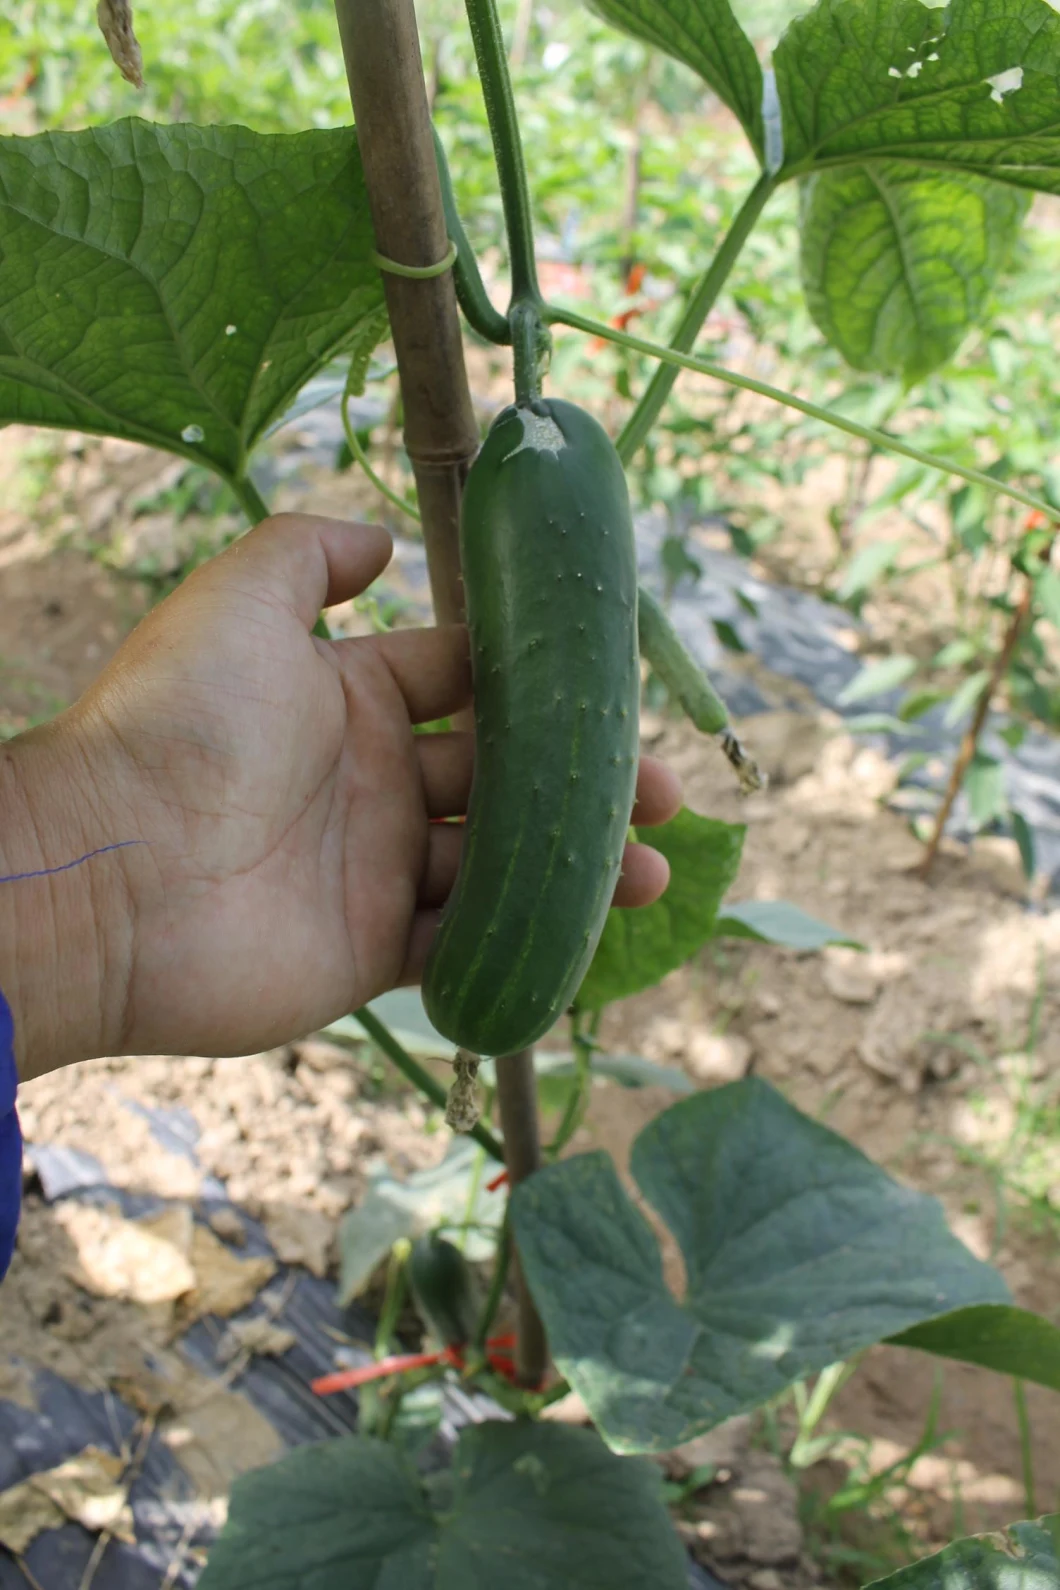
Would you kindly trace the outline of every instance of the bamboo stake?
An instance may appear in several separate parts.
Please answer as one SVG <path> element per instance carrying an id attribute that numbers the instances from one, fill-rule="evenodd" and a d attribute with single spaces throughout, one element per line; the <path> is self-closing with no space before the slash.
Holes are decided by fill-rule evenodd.
<path id="1" fill-rule="evenodd" d="M 445 257 L 448 243 L 430 124 L 413 0 L 334 0 L 379 253 L 404 265 L 429 266 Z M 451 271 L 428 280 L 412 280 L 385 273 L 384 285 L 401 382 L 405 416 L 405 441 L 416 479 L 435 614 L 442 623 L 462 620 L 464 613 L 458 537 L 460 494 L 479 440 L 471 402 Z M 532 1050 L 499 1061 L 497 1093 L 512 1187 L 541 1164 Z M 529 1293 L 519 1276 L 519 1368 L 528 1383 L 539 1384 L 548 1365 L 544 1331 Z"/>
<path id="2" fill-rule="evenodd" d="M 397 263 L 417 267 L 430 266 L 443 259 L 449 246 L 433 146 L 413 0 L 336 0 L 336 9 L 378 252 Z M 385 271 L 384 286 L 403 395 L 405 444 L 416 480 L 434 608 L 439 622 L 460 622 L 464 611 L 458 544 L 459 505 L 463 483 L 478 446 L 478 431 L 465 369 L 452 272 L 415 281 Z"/>

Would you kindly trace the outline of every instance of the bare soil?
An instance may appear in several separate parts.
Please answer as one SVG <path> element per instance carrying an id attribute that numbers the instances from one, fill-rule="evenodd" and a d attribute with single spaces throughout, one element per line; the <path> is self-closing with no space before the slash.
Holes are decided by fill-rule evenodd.
<path id="1" fill-rule="evenodd" d="M 1060 1143 L 1021 1143 L 1026 1108 L 1060 1069 L 1060 909 L 1027 905 L 1014 847 L 996 839 L 945 847 L 930 885 L 915 873 L 922 849 L 887 803 L 894 770 L 809 704 L 794 712 L 786 683 L 774 711 L 744 724 L 745 737 L 772 778 L 768 792 L 742 801 L 717 750 L 681 723 L 646 715 L 643 740 L 681 772 L 692 808 L 748 826 L 736 898 L 789 899 L 865 944 L 867 953 L 833 949 L 817 956 L 727 941 L 606 1017 L 605 1041 L 684 1069 L 705 1088 L 754 1071 L 851 1139 L 898 1177 L 941 1198 L 953 1229 L 975 1252 L 1000 1266 L 1018 1302 L 1060 1322 Z M 30 1196 L 19 1255 L 3 1291 L 0 1396 L 32 1402 L 32 1367 L 47 1366 L 86 1386 L 108 1383 L 168 1424 L 204 1497 L 219 1508 L 232 1476 L 270 1456 L 278 1440 L 232 1382 L 212 1392 L 230 1400 L 204 1415 L 212 1391 L 181 1364 L 178 1338 L 192 1316 L 236 1312 L 270 1277 L 241 1270 L 238 1232 L 229 1227 L 196 1248 L 188 1227 L 207 1173 L 222 1178 L 232 1199 L 266 1224 L 279 1257 L 327 1273 L 337 1218 L 360 1195 L 371 1156 L 381 1154 L 399 1175 L 441 1157 L 446 1138 L 411 1096 L 379 1085 L 317 1041 L 241 1061 L 154 1057 L 99 1061 L 28 1084 L 21 1097 L 26 1138 L 95 1154 L 114 1185 L 163 1197 L 175 1223 L 147 1235 L 155 1257 L 132 1279 L 113 1230 Z M 175 479 L 172 461 L 117 443 L 50 441 L 10 428 L 0 439 L 0 475 L 9 507 L 0 514 L 0 723 L 10 732 L 75 699 L 190 549 L 233 534 L 238 521 L 134 509 Z M 917 1549 L 1024 1514 L 1019 1438 L 1011 1383 L 989 1373 L 884 1348 L 870 1353 L 828 1412 L 826 1427 L 857 1434 L 868 1467 L 884 1469 L 921 1437 L 935 1377 L 941 1374 L 943 1445 L 917 1462 L 899 1504 Z M 750 1590 L 785 1590 L 840 1578 L 814 1524 L 814 1497 L 833 1490 L 850 1463 L 821 1464 L 797 1492 L 758 1428 L 731 1437 L 715 1483 L 684 1505 L 680 1526 L 701 1559 Z M 628 1090 L 599 1085 L 577 1146 L 607 1146 L 623 1164 L 636 1131 L 672 1098 L 664 1089 Z M 1060 1498 L 1060 1422 L 1055 1394 L 1028 1387 L 1038 1505 L 1045 1511 Z M 357 516 L 375 511 L 362 481 L 316 472 L 281 487 L 282 504 Z M 200 1130 L 196 1162 L 161 1149 L 141 1110 L 186 1108 Z M 858 1514 L 859 1549 L 880 1550 L 885 1522 Z M 683 1284 L 677 1253 L 667 1251 L 670 1280 Z M 897 618 L 884 614 L 880 630 L 896 634 Z"/>

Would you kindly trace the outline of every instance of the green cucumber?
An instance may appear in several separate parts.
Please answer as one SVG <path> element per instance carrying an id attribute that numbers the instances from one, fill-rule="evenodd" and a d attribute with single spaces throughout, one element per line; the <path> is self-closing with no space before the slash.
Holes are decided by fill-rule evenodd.
<path id="1" fill-rule="evenodd" d="M 454 1244 L 434 1233 L 416 1239 L 410 1255 L 408 1273 L 412 1294 L 423 1322 L 433 1337 L 443 1346 L 461 1347 L 471 1340 L 475 1329 L 477 1315 L 471 1271 L 463 1254 Z"/>
<path id="2" fill-rule="evenodd" d="M 547 1031 L 570 1004 L 594 954 L 618 876 L 633 803 L 638 757 L 639 683 L 636 568 L 631 512 L 623 469 L 607 433 L 592 417 L 567 401 L 540 400 L 505 409 L 496 419 L 466 482 L 460 532 L 475 695 L 476 760 L 459 877 L 445 909 L 425 972 L 422 995 L 431 1021 L 445 1037 L 477 1054 L 506 1055 L 526 1047 Z"/>

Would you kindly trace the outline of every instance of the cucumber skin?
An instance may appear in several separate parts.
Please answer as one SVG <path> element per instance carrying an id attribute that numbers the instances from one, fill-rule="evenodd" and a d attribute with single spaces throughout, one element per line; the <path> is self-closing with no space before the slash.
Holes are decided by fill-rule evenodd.
<path id="1" fill-rule="evenodd" d="M 607 434 L 593 418 L 569 402 L 538 400 L 528 409 L 507 408 L 495 420 L 465 485 L 460 532 L 475 696 L 476 758 L 460 870 L 426 967 L 422 995 L 431 1021 L 446 1038 L 477 1054 L 508 1055 L 526 1047 L 545 1033 L 571 1003 L 596 949 L 618 877 L 633 804 L 638 759 L 639 693 L 636 562 L 629 497 L 622 465 Z M 558 452 L 543 450 L 523 438 L 551 421 Z"/>

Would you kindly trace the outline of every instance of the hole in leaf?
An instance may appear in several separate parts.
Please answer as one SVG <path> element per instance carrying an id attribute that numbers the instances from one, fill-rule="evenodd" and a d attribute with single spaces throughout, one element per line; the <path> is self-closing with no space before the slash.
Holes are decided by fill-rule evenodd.
<path id="1" fill-rule="evenodd" d="M 996 103 L 1001 104 L 1007 94 L 1015 92 L 1023 85 L 1023 68 L 1019 65 L 996 74 L 985 79 L 987 83 L 991 85 L 991 99 Z"/>

